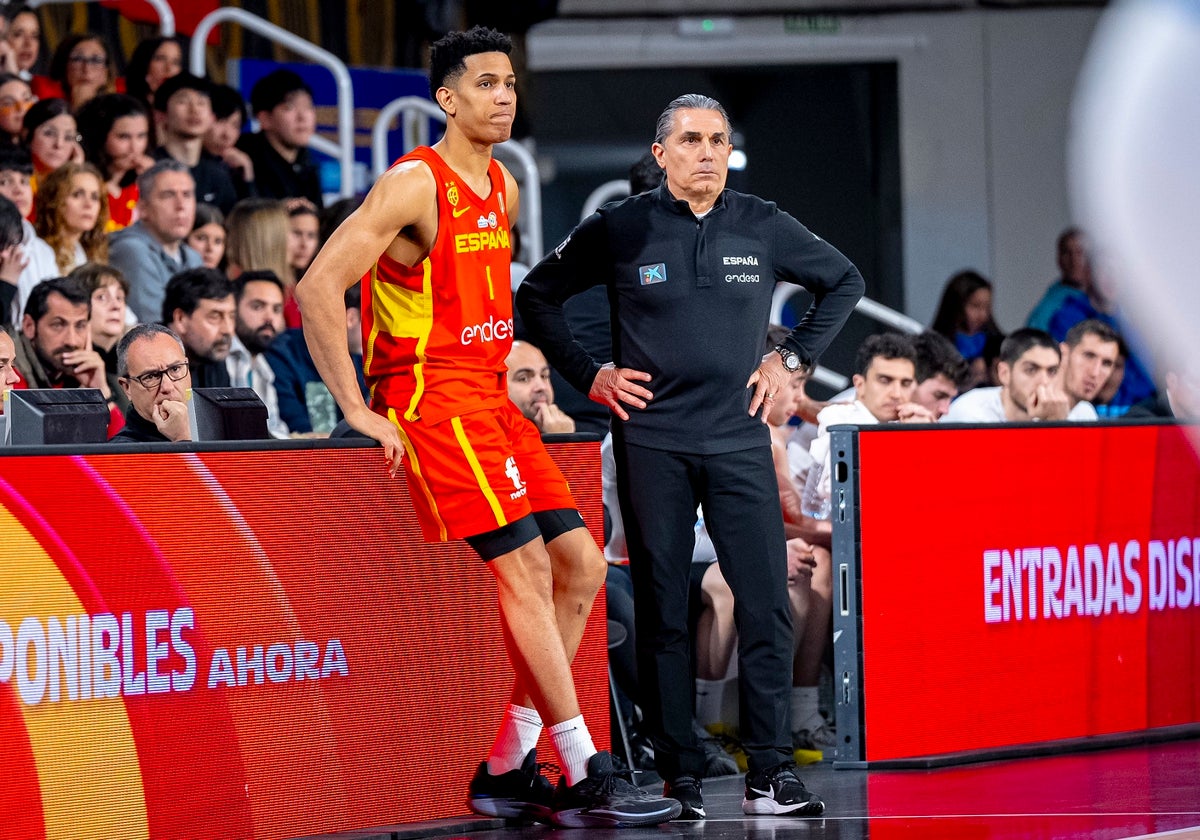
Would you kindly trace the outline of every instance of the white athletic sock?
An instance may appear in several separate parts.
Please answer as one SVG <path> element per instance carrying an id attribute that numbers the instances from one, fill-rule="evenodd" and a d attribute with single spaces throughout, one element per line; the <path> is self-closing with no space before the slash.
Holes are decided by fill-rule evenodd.
<path id="1" fill-rule="evenodd" d="M 803 731 L 813 731 L 819 728 L 824 721 L 819 711 L 819 688 L 815 686 L 792 687 L 791 698 L 792 730 L 796 732 Z"/>
<path id="2" fill-rule="evenodd" d="M 587 763 L 591 756 L 597 753 L 582 715 L 550 726 L 548 730 L 568 785 L 572 787 L 587 776 Z"/>
<path id="3" fill-rule="evenodd" d="M 710 680 L 698 678 L 695 681 L 695 695 L 696 719 L 703 728 L 712 724 L 722 722 L 722 711 L 724 692 L 724 680 Z"/>
<path id="4" fill-rule="evenodd" d="M 510 703 L 507 709 L 488 758 L 488 772 L 494 775 L 498 775 L 520 768 L 528 752 L 536 746 L 543 724 L 537 711 Z"/>

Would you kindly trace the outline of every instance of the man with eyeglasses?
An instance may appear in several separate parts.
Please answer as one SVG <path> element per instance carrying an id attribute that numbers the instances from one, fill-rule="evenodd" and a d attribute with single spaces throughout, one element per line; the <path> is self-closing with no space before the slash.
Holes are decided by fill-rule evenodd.
<path id="1" fill-rule="evenodd" d="M 189 366 L 182 341 L 172 330 L 159 323 L 138 324 L 121 338 L 117 348 L 119 382 L 131 402 L 125 416 L 125 427 L 109 442 L 174 442 L 191 440 L 187 402 L 192 386 Z"/>

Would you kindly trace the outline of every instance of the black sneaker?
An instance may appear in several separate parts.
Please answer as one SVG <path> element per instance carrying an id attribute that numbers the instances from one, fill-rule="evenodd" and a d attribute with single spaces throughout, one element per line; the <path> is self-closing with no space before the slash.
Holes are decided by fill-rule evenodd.
<path id="1" fill-rule="evenodd" d="M 665 785 L 663 796 L 678 801 L 682 807 L 682 811 L 676 819 L 690 821 L 707 819 L 702 796 L 701 783 L 697 777 L 689 775 L 683 775 Z"/>
<path id="2" fill-rule="evenodd" d="M 648 794 L 616 774 L 613 769 L 612 758 L 608 752 L 598 752 L 589 759 L 587 764 L 588 776 L 573 786 L 568 786 L 565 775 L 561 777 L 554 795 L 552 821 L 561 827 L 628 827 L 654 825 L 673 819 L 679 815 L 682 807 L 678 801 Z"/>
<path id="3" fill-rule="evenodd" d="M 743 812 L 748 815 L 777 815 L 818 816 L 824 812 L 824 804 L 818 796 L 806 789 L 795 773 L 795 765 L 791 762 L 786 762 L 761 772 L 747 775 L 745 797 L 742 804 Z"/>
<path id="4" fill-rule="evenodd" d="M 519 769 L 496 775 L 489 773 L 487 761 L 481 762 L 469 786 L 468 806 L 472 812 L 485 816 L 524 820 L 548 820 L 552 810 L 551 806 L 554 794 L 553 786 L 541 773 L 536 757 L 536 750 L 530 750 Z"/>

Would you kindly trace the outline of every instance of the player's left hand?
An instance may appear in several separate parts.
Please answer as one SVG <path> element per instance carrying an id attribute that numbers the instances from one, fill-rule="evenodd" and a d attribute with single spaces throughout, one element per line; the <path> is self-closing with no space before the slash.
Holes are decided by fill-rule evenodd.
<path id="1" fill-rule="evenodd" d="M 769 413 L 782 389 L 791 375 L 786 369 L 779 354 L 775 352 L 770 352 L 763 356 L 760 365 L 751 375 L 747 383 L 747 387 L 755 386 L 755 390 L 749 409 L 749 415 L 754 416 L 762 408 L 761 420 L 765 425 Z"/>

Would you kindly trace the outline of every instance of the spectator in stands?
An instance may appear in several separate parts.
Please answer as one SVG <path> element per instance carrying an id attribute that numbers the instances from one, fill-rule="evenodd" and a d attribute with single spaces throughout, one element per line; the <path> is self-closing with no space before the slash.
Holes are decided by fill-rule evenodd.
<path id="1" fill-rule="evenodd" d="M 286 200 L 289 229 L 287 254 L 295 282 L 299 281 L 315 256 L 318 247 L 320 221 L 318 211 L 307 199 L 297 198 Z"/>
<path id="2" fill-rule="evenodd" d="M 1001 334 L 992 314 L 993 285 L 976 271 L 966 270 L 953 275 L 946 283 L 931 329 L 951 340 L 971 369 L 966 388 L 972 388 L 987 383 L 987 369 L 983 358 L 985 345 L 989 337 Z"/>
<path id="3" fill-rule="evenodd" d="M 19 145 L 22 137 L 24 116 L 36 101 L 28 82 L 13 73 L 2 72 L 0 76 L 0 145 Z M 0 44 L 6 43 L 0 40 Z"/>
<path id="4" fill-rule="evenodd" d="M 944 420 L 948 422 L 984 423 L 1087 419 L 1085 411 L 1072 410 L 1067 396 L 1056 382 L 1061 362 L 1061 349 L 1049 334 L 1040 330 L 1021 328 L 1009 335 L 1003 342 L 997 367 L 1001 385 L 997 387 L 976 389 L 956 398 Z"/>
<path id="5" fill-rule="evenodd" d="M 1168 369 L 1165 375 L 1165 384 L 1156 396 L 1151 397 L 1132 407 L 1124 416 L 1132 420 L 1151 418 L 1171 418 L 1188 422 L 1200 421 L 1200 377 L 1193 368 Z"/>
<path id="6" fill-rule="evenodd" d="M 191 233 L 187 236 L 187 244 L 199 253 L 205 267 L 224 270 L 226 242 L 227 237 L 224 217 L 220 210 L 211 205 L 199 204 L 196 209 L 195 219 Z"/>
<path id="7" fill-rule="evenodd" d="M 66 100 L 72 112 L 76 112 L 82 105 L 98 95 L 115 92 L 116 71 L 109 46 L 103 37 L 94 33 L 77 33 L 66 36 L 59 44 L 51 60 L 49 71 L 49 79 L 57 84 L 57 88 L 47 85 L 41 91 L 35 87 L 34 93 L 41 98 L 60 96 Z"/>
<path id="8" fill-rule="evenodd" d="M 543 435 L 575 432 L 575 422 L 554 403 L 554 391 L 550 379 L 550 367 L 541 350 L 526 341 L 514 341 L 506 361 L 508 372 L 507 380 L 509 397 L 525 417 L 534 423 Z"/>
<path id="9" fill-rule="evenodd" d="M 19 297 L 20 280 L 24 258 L 22 246 L 23 228 L 24 223 L 15 204 L 6 198 L 0 197 L 0 329 L 10 328 L 19 323 L 20 304 Z"/>
<path id="10" fill-rule="evenodd" d="M 76 114 L 80 137 L 86 160 L 96 166 L 105 178 L 105 193 L 109 217 L 108 233 L 132 225 L 138 196 L 137 177 L 155 162 L 147 153 L 150 125 L 149 114 L 138 100 L 125 94 L 103 94 L 86 103 Z"/>
<path id="11" fill-rule="evenodd" d="M 1108 325 L 1098 320 L 1090 319 L 1078 323 L 1069 330 L 1060 346 L 1062 360 L 1057 385 L 1066 394 L 1073 419 L 1099 419 L 1093 402 L 1113 372 L 1119 351 L 1119 335 Z"/>
<path id="12" fill-rule="evenodd" d="M 227 214 L 237 201 L 237 195 L 229 169 L 222 160 L 204 151 L 203 140 L 214 120 L 211 103 L 211 82 L 188 73 L 180 73 L 165 80 L 157 90 L 154 99 L 157 130 L 163 141 L 152 153 L 154 159 L 161 160 L 170 157 L 187 165 L 195 183 L 197 201 L 216 206 Z"/>
<path id="13" fill-rule="evenodd" d="M 227 219 L 226 260 L 227 272 L 233 280 L 244 271 L 268 270 L 285 282 L 285 321 L 290 328 L 300 326 L 300 316 L 294 300 L 294 274 L 288 260 L 289 224 L 287 212 L 282 201 L 264 198 L 252 198 L 239 201 Z"/>
<path id="14" fill-rule="evenodd" d="M 115 391 L 119 387 L 115 377 L 108 377 L 103 359 L 90 343 L 90 294 L 75 281 L 64 276 L 40 282 L 31 292 L 22 321 L 21 331 L 14 339 L 16 346 L 16 367 L 26 388 L 97 388 L 109 403 L 111 417 L 109 434 L 116 433 L 124 419 L 116 408 Z"/>
<path id="15" fill-rule="evenodd" d="M 1060 272 L 1060 278 L 1052 284 L 1032 311 L 1027 322 L 1028 327 L 1049 332 L 1052 318 L 1065 303 L 1087 297 L 1090 290 L 1092 279 L 1088 237 L 1082 230 L 1076 227 L 1069 227 L 1060 234 L 1056 242 L 1057 262 Z"/>
<path id="16" fill-rule="evenodd" d="M 14 365 L 16 353 L 14 339 L 6 332 L 0 329 L 0 415 L 3 415 L 4 400 L 9 389 L 20 382 L 21 378 Z"/>
<path id="17" fill-rule="evenodd" d="M 157 321 L 161 316 L 164 291 L 169 279 L 179 271 L 200 267 L 203 263 L 199 254 L 184 242 L 192 228 L 196 210 L 193 178 L 185 165 L 172 159 L 158 162 L 139 177 L 138 221 L 110 237 L 110 262 L 124 273 L 130 288 L 128 304 L 139 322 Z"/>
<path id="18" fill-rule="evenodd" d="M 15 52 L 8 40 L 9 19 L 4 14 L 0 12 L 0 74 L 16 74 L 18 70 Z"/>
<path id="19" fill-rule="evenodd" d="M 912 337 L 912 343 L 916 354 L 915 359 L 916 388 L 913 394 L 913 401 L 930 411 L 935 420 L 939 420 L 948 413 L 951 403 L 966 384 L 970 374 L 968 366 L 962 356 L 950 341 L 939 333 L 928 331 Z"/>
<path id="20" fill-rule="evenodd" d="M 230 170 L 238 200 L 256 195 L 254 166 L 250 156 L 236 146 L 249 119 L 245 102 L 240 93 L 228 84 L 213 85 L 211 97 L 214 120 L 203 141 L 205 151 L 222 160 Z"/>
<path id="21" fill-rule="evenodd" d="M 235 332 L 226 362 L 232 386 L 252 388 L 268 410 L 268 430 L 273 437 L 287 438 L 289 429 L 280 417 L 274 373 L 264 353 L 284 329 L 283 312 L 284 286 L 282 281 L 271 271 L 249 271 L 241 274 L 235 281 Z"/>
<path id="22" fill-rule="evenodd" d="M 65 100 L 57 98 L 38 100 L 26 113 L 23 120 L 25 146 L 29 148 L 34 168 L 33 187 L 36 195 L 38 179 L 70 160 L 81 163 L 84 159 L 76 122 Z"/>
<path id="23" fill-rule="evenodd" d="M 829 426 L 843 424 L 866 425 L 891 422 L 930 423 L 937 420 L 932 412 L 913 400 L 916 387 L 916 351 L 910 338 L 896 333 L 883 333 L 868 337 L 858 349 L 853 378 L 856 399 L 851 403 L 831 403 L 818 413 L 818 435 L 809 448 L 814 464 L 808 475 L 802 501 L 803 514 L 820 521 L 821 527 L 801 534 L 810 541 L 827 548 L 831 546 L 832 527 L 828 521 L 831 490 Z"/>
<path id="24" fill-rule="evenodd" d="M 361 205 L 363 198 L 358 196 L 339 199 L 323 209 L 319 211 L 320 217 L 319 240 L 322 247 L 336 229 Z"/>
<path id="25" fill-rule="evenodd" d="M 302 328 L 286 329 L 272 342 L 266 352 L 266 357 L 275 375 L 275 385 L 280 417 L 293 435 L 311 433 L 328 434 L 343 416 L 320 376 L 310 353 Z M 361 284 L 354 284 L 345 291 L 347 341 L 352 362 L 364 400 L 370 399 L 363 372 L 363 340 L 361 324 Z"/>
<path id="26" fill-rule="evenodd" d="M 190 398 L 192 383 L 188 360 L 182 341 L 168 327 L 155 323 L 143 323 L 132 328 L 117 345 L 117 353 L 120 384 L 129 402 L 125 415 L 125 427 L 109 442 L 122 443 L 169 442 L 191 440 L 187 402 Z"/>
<path id="27" fill-rule="evenodd" d="M 103 177 L 92 164 L 68 162 L 46 175 L 42 182 L 39 199 L 35 211 L 35 227 L 39 235 L 54 251 L 58 268 L 63 275 L 87 261 L 106 262 L 108 258 L 108 241 L 106 230 L 108 219 L 107 203 L 104 199 Z"/>
<path id="28" fill-rule="evenodd" d="M 1125 415 L 1133 407 L 1126 405 L 1118 405 L 1114 398 L 1122 386 L 1127 365 L 1128 351 L 1126 343 L 1123 339 L 1119 338 L 1118 343 L 1118 353 L 1111 373 L 1108 379 L 1093 401 L 1100 419 L 1114 419 Z"/>
<path id="29" fill-rule="evenodd" d="M 1130 346 L 1138 346 L 1137 337 L 1119 312 L 1117 281 L 1113 264 L 1102 256 L 1090 261 L 1090 280 L 1086 293 L 1072 294 L 1064 298 L 1058 308 L 1051 316 L 1048 332 L 1057 340 L 1062 341 L 1073 326 L 1085 320 L 1094 319 L 1109 325 L 1116 332 L 1126 337 L 1125 369 L 1119 388 L 1108 403 L 1120 414 L 1136 403 L 1153 396 L 1156 388 L 1155 381 L 1143 354 L 1130 352 Z"/>
<path id="30" fill-rule="evenodd" d="M 8 23 L 7 42 L 13 52 L 16 68 L 15 73 L 27 81 L 31 80 L 40 55 L 41 37 L 40 19 L 35 11 L 21 3 L 15 2 L 3 7 L 2 13 Z"/>
<path id="31" fill-rule="evenodd" d="M 0 194 L 14 205 L 21 218 L 22 236 L 20 243 L 21 253 L 16 262 L 24 262 L 19 275 L 16 294 L 11 303 L 11 311 L 6 311 L 0 300 L 0 323 L 19 324 L 25 302 L 34 285 L 43 280 L 60 275 L 53 249 L 40 238 L 28 217 L 32 214 L 33 196 L 30 180 L 32 173 L 32 165 L 28 151 L 22 147 L 0 146 Z M 14 253 L 10 252 L 6 258 L 5 269 L 13 266 L 6 261 L 14 258 Z M 0 291 L 4 291 L 4 286 L 0 285 Z"/>
<path id="32" fill-rule="evenodd" d="M 630 190 L 631 194 L 639 194 L 655 188 L 663 182 L 663 171 L 659 166 L 653 153 L 648 151 L 636 162 L 630 167 L 629 174 Z"/>
<path id="33" fill-rule="evenodd" d="M 308 144 L 316 129 L 316 115 L 311 89 L 297 73 L 286 69 L 278 69 L 264 76 L 252 88 L 250 100 L 252 112 L 262 128 L 259 133 L 243 135 L 237 146 L 250 156 L 254 167 L 256 188 L 260 196 L 276 198 L 303 197 L 309 199 L 318 209 L 324 205 L 317 168 L 310 158 Z"/>
<path id="34" fill-rule="evenodd" d="M 183 342 L 191 368 L 195 387 L 228 387 L 232 383 L 225 362 L 231 348 L 235 330 L 235 286 L 217 270 L 196 267 L 172 276 L 166 287 L 162 310 L 162 320 Z"/>
<path id="35" fill-rule="evenodd" d="M 148 113 L 152 110 L 154 94 L 165 80 L 183 71 L 183 43 L 177 35 L 159 36 L 142 39 L 134 50 L 126 66 L 125 76 L 126 92 L 140 102 Z"/>
<path id="36" fill-rule="evenodd" d="M 74 269 L 68 276 L 90 294 L 91 306 L 90 323 L 91 345 L 104 361 L 107 375 L 114 381 L 118 375 L 116 344 L 127 329 L 127 312 L 126 301 L 128 290 L 127 282 L 117 269 L 104 263 L 88 262 Z M 128 406 L 128 401 L 123 390 L 114 389 L 114 398 L 123 413 Z"/>

